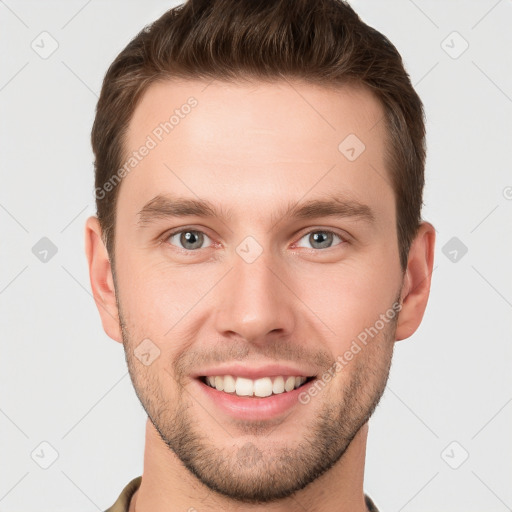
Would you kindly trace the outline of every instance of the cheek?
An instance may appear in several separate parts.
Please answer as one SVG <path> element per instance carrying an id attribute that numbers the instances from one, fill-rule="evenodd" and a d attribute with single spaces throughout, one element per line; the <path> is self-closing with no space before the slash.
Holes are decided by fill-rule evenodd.
<path id="1" fill-rule="evenodd" d="M 169 379 L 169 386 L 173 386 L 171 363 L 196 340 L 197 323 L 193 321 L 200 308 L 195 307 L 211 286 L 211 277 L 202 276 L 193 269 L 177 268 L 157 263 L 136 262 L 132 259 L 124 261 L 124 267 L 119 269 L 119 291 L 121 308 L 132 351 L 144 351 L 144 342 L 148 347 L 149 352 L 156 351 L 158 354 L 151 366 L 140 370 L 141 375 L 149 372 L 154 375 L 159 375 L 158 379 Z"/>
<path id="2" fill-rule="evenodd" d="M 394 299 L 394 294 L 397 284 L 394 280 L 393 273 L 381 271 L 376 265 L 350 264 L 341 264 L 325 272 L 319 272 L 307 280 L 301 278 L 300 282 L 296 281 L 297 294 L 318 318 L 320 329 L 325 330 L 324 324 L 330 329 L 328 336 L 333 338 L 341 345 L 348 343 L 366 327 L 373 325 L 378 318 L 390 308 Z"/>
<path id="3" fill-rule="evenodd" d="M 193 269 L 180 268 L 142 257 L 132 256 L 119 265 L 118 273 L 119 291 L 124 312 L 131 317 L 132 325 L 147 328 L 160 338 L 177 322 L 182 318 L 207 290 L 206 284 L 202 285 L 202 280 Z"/>

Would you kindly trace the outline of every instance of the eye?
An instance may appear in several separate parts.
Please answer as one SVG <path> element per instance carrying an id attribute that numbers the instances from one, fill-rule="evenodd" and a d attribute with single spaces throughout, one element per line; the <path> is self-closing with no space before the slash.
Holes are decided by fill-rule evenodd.
<path id="1" fill-rule="evenodd" d="M 209 239 L 206 234 L 201 231 L 197 230 L 189 229 L 181 229 L 180 231 L 176 231 L 166 236 L 164 241 L 168 242 L 172 245 L 176 245 L 171 241 L 176 238 L 181 246 L 177 247 L 186 250 L 194 250 L 203 248 L 202 245 L 204 243 L 205 237 Z M 212 244 L 208 244 L 206 247 Z"/>
<path id="2" fill-rule="evenodd" d="M 323 249 L 330 248 L 334 238 L 335 237 L 341 240 L 341 243 L 346 242 L 341 236 L 332 231 L 326 230 L 320 230 L 316 229 L 318 230 L 311 231 L 302 237 L 301 240 L 307 237 L 307 241 L 311 244 L 313 249 Z"/>

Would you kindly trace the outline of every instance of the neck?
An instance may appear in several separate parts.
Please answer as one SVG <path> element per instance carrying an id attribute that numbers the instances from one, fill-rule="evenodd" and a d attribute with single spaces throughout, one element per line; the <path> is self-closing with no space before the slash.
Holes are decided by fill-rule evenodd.
<path id="1" fill-rule="evenodd" d="M 340 460 L 329 470 L 316 480 L 290 497 L 273 503 L 255 504 L 238 503 L 214 492 L 192 475 L 172 451 L 164 444 L 148 418 L 146 426 L 144 465 L 141 485 L 132 498 L 128 512 L 170 512 L 188 510 L 198 510 L 243 512 L 302 512 L 306 510 L 310 512 L 368 512 L 364 501 L 363 482 L 368 424 L 363 425 Z"/>

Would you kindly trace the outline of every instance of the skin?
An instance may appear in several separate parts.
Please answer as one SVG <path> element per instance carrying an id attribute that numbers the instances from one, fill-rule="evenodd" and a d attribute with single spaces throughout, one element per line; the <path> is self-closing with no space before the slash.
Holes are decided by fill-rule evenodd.
<path id="1" fill-rule="evenodd" d="M 399 266 L 395 203 L 384 162 L 385 131 L 382 105 L 368 90 L 349 86 L 332 89 L 297 82 L 211 83 L 192 81 L 163 81 L 147 89 L 130 122 L 125 145 L 129 152 L 139 147 L 156 126 L 193 95 L 199 104 L 121 181 L 115 228 L 115 276 L 95 216 L 86 221 L 86 248 L 92 289 L 106 334 L 124 345 L 128 368 L 136 392 L 148 415 L 142 485 L 131 500 L 131 512 L 195 511 L 365 511 L 363 483 L 368 421 L 386 386 L 395 341 L 410 337 L 420 325 L 428 299 L 433 263 L 435 231 L 431 224 L 423 221 L 411 247 L 405 274 Z M 373 325 L 399 299 L 403 308 L 307 404 L 298 404 L 277 419 L 257 422 L 240 421 L 220 411 L 200 390 L 190 374 L 208 364 L 238 362 L 256 365 L 278 361 L 307 366 L 320 376 L 364 329 Z M 141 228 L 138 213 L 149 200 L 162 193 L 207 199 L 231 212 L 231 218 L 162 218 Z M 334 193 L 369 205 L 376 215 L 374 225 L 357 218 L 285 219 L 277 213 L 292 204 Z M 352 163 L 338 150 L 338 145 L 351 132 L 365 142 L 366 150 Z M 263 253 L 249 264 L 235 250 L 248 235 L 257 240 Z M 169 230 L 182 227 L 205 233 L 200 249 L 192 249 L 180 235 L 169 238 Z M 133 351 L 148 337 L 161 352 L 150 365 L 143 365 Z M 320 247 L 310 235 L 328 229 L 338 234 Z"/>

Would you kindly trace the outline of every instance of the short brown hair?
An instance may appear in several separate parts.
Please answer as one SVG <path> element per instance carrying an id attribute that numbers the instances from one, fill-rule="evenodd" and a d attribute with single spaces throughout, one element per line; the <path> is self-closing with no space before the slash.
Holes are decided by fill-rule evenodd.
<path id="1" fill-rule="evenodd" d="M 421 222 L 421 213 L 426 149 L 423 105 L 412 85 L 397 49 L 384 35 L 364 23 L 344 0 L 190 0 L 167 11 L 157 20 L 141 30 L 118 55 L 107 71 L 103 83 L 91 136 L 95 160 L 95 186 L 97 190 L 112 179 L 124 160 L 124 138 L 132 115 L 143 94 L 153 82 L 168 78 L 237 80 L 241 79 L 274 80 L 287 77 L 318 85 L 333 86 L 345 84 L 358 84 L 369 88 L 379 99 L 385 110 L 384 120 L 389 139 L 386 166 L 394 190 L 397 215 L 397 232 L 401 269 L 405 270 L 411 243 Z M 114 186 L 100 197 L 96 195 L 97 212 L 107 250 L 112 263 L 114 258 L 114 233 L 116 204 L 119 187 Z"/>

